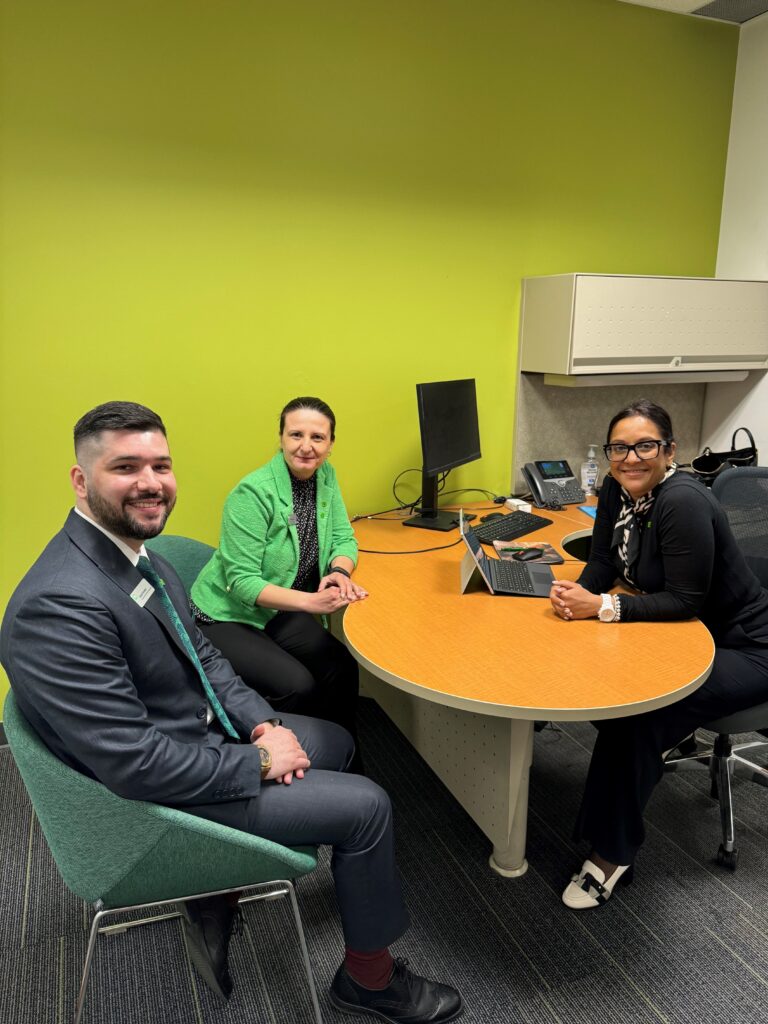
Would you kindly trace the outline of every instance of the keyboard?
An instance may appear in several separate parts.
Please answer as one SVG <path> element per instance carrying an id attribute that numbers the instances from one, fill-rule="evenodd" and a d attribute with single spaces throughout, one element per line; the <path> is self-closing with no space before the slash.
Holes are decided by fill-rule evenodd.
<path id="1" fill-rule="evenodd" d="M 516 562 L 498 559 L 494 561 L 493 583 L 496 589 L 509 591 L 521 594 L 534 594 L 534 587 L 528 567 L 525 563 Z"/>
<path id="2" fill-rule="evenodd" d="M 483 543 L 489 544 L 496 540 L 506 541 L 513 540 L 530 533 L 552 523 L 552 520 L 539 515 L 520 511 L 513 511 L 497 519 L 493 519 L 472 528 L 474 535 Z"/>

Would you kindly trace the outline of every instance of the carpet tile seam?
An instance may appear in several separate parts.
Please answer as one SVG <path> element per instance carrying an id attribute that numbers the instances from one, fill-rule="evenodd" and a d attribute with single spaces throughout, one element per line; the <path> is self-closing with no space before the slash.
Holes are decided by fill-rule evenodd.
<path id="1" fill-rule="evenodd" d="M 715 932 L 708 928 L 704 929 L 737 961 L 764 987 L 768 990 L 768 979 L 756 971 L 731 947 Z"/>
<path id="2" fill-rule="evenodd" d="M 463 875 L 466 881 L 479 897 L 482 902 L 487 906 L 490 913 L 495 918 L 511 941 L 528 964 L 531 970 L 539 979 L 546 991 L 553 988 L 538 970 L 533 962 L 517 940 L 511 933 L 505 921 L 500 917 L 495 908 L 485 898 L 474 881 L 467 876 L 462 870 L 451 850 L 445 846 L 441 837 L 437 835 L 438 842 L 443 845 L 447 856 L 452 860 L 458 873 Z"/>

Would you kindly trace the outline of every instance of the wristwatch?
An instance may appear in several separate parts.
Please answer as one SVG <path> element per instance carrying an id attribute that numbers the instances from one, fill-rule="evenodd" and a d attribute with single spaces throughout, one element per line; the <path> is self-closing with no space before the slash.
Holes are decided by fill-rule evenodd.
<path id="1" fill-rule="evenodd" d="M 351 573 L 344 568 L 339 566 L 329 566 L 328 573 L 338 572 L 342 574 L 348 578 L 351 578 Z"/>
<path id="2" fill-rule="evenodd" d="M 259 753 L 261 766 L 261 781 L 265 780 L 272 767 L 272 757 L 270 751 L 263 746 L 257 745 L 257 749 Z"/>
<path id="3" fill-rule="evenodd" d="M 602 602 L 598 615 L 599 621 L 608 623 L 616 620 L 617 616 L 617 612 L 613 596 L 609 594 L 601 594 Z"/>

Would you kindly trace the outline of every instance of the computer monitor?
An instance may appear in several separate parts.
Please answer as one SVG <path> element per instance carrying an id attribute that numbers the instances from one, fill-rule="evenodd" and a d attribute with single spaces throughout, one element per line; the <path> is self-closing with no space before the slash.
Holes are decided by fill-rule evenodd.
<path id="1" fill-rule="evenodd" d="M 423 461 L 421 504 L 420 514 L 404 521 L 404 525 L 447 532 L 457 526 L 459 515 L 455 512 L 440 512 L 437 507 L 438 479 L 441 474 L 481 457 L 475 383 L 474 378 L 416 384 Z"/>

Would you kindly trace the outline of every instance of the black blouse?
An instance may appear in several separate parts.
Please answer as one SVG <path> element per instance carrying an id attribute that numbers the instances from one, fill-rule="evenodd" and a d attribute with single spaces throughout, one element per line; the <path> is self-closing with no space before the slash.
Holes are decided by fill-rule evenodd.
<path id="1" fill-rule="evenodd" d="M 316 479 L 314 475 L 306 480 L 300 480 L 291 475 L 291 482 L 293 501 L 293 513 L 299 541 L 300 550 L 299 565 L 292 589 L 308 592 L 316 591 L 320 581 L 319 564 L 319 550 L 317 528 L 316 489 Z"/>
<path id="2" fill-rule="evenodd" d="M 678 620 L 698 616 L 711 632 L 718 646 L 741 647 L 753 644 L 768 645 L 768 595 L 748 565 L 732 533 L 724 510 L 706 487 L 688 475 L 678 472 L 661 485 L 655 502 L 638 525 L 640 533 L 640 554 L 632 574 L 642 593 L 621 597 L 621 621 Z M 601 489 L 589 561 L 577 581 L 593 594 L 610 590 L 617 578 L 622 579 L 623 565 L 611 543 L 621 504 L 621 489 L 613 477 L 607 477 Z"/>

